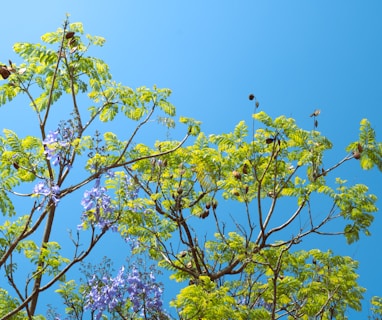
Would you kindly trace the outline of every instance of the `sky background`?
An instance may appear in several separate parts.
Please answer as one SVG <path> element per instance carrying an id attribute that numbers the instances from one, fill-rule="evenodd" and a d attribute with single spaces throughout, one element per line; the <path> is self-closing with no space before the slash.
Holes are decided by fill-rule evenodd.
<path id="1" fill-rule="evenodd" d="M 14 1 L 2 3 L 2 16 L 0 20 L 0 61 L 17 60 L 12 52 L 14 42 L 38 42 L 42 34 L 55 30 L 62 25 L 67 12 L 71 22 L 83 21 L 86 33 L 103 36 L 107 40 L 104 48 L 92 51 L 108 63 L 115 80 L 134 88 L 143 85 L 171 88 L 173 92 L 171 101 L 177 108 L 177 114 L 196 118 L 203 122 L 202 128 L 207 134 L 228 132 L 241 120 L 251 121 L 253 106 L 248 99 L 248 93 L 255 93 L 262 109 L 272 116 L 285 115 L 296 119 L 297 124 L 307 129 L 312 129 L 312 119 L 308 116 L 315 109 L 320 107 L 319 128 L 334 144 L 334 149 L 329 154 L 328 166 L 346 155 L 344 148 L 348 143 L 357 139 L 360 119 L 366 118 L 370 120 L 380 140 L 382 135 L 382 2 L 378 0 L 362 1 L 345 0 L 333 1 L 256 1 L 165 1 L 85 1 Z M 319 241 L 322 249 L 330 248 L 337 254 L 349 255 L 360 262 L 360 284 L 367 288 L 363 314 L 351 318 L 365 319 L 368 314 L 368 299 L 374 295 L 382 295 L 380 273 L 381 267 L 382 217 L 377 213 L 371 237 L 364 237 L 357 243 L 347 247 L 343 239 L 335 238 Z M 30 123 L 25 106 L 5 107 L 0 108 L 0 127 L 13 129 L 22 136 L 30 133 Z M 349 181 L 367 184 L 372 192 L 382 199 L 381 176 L 376 170 L 364 173 L 355 162 L 344 165 L 336 174 L 348 177 Z M 307 242 L 306 246 L 317 245 L 317 241 Z"/>

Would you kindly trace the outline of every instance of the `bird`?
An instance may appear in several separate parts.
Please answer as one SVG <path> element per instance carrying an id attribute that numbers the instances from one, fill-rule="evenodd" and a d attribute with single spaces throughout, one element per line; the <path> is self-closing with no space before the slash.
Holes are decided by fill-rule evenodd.
<path id="1" fill-rule="evenodd" d="M 309 116 L 311 117 L 315 117 L 319 115 L 321 111 L 320 109 L 315 109 L 314 112 Z"/>

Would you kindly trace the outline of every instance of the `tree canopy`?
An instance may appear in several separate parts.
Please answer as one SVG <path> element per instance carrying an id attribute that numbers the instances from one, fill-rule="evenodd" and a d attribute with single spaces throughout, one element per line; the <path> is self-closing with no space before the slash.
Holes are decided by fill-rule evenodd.
<path id="1" fill-rule="evenodd" d="M 105 38 L 85 34 L 81 23 L 70 23 L 67 19 L 62 27 L 41 37 L 42 43 L 15 43 L 14 50 L 22 60 L 19 64 L 11 61 L 1 64 L 0 105 L 28 103 L 35 116 L 36 133 L 23 136 L 5 127 L 0 138 L 0 208 L 2 215 L 0 230 L 0 266 L 3 279 L 0 288 L 0 319 L 170 319 L 176 317 L 183 319 L 344 319 L 349 309 L 360 310 L 365 289 L 358 284 L 357 261 L 328 251 L 305 247 L 300 243 L 308 237 L 344 236 L 348 243 L 356 242 L 362 234 L 369 235 L 378 199 L 362 183 L 349 183 L 346 179 L 355 179 L 351 171 L 344 177 L 336 177 L 337 169 L 357 160 L 361 170 L 382 169 L 382 147 L 368 119 L 361 119 L 358 140 L 349 142 L 345 152 L 335 150 L 339 157 L 334 164 L 326 160 L 327 151 L 333 148 L 332 142 L 318 130 L 319 109 L 311 114 L 313 130 L 301 129 L 294 120 L 283 115 L 273 118 L 263 111 L 254 94 L 249 94 L 249 102 L 255 110 L 249 122 L 240 121 L 231 132 L 206 135 L 201 129 L 201 122 L 189 117 L 176 118 L 176 108 L 170 101 L 171 89 L 141 87 L 134 89 L 114 81 L 107 63 L 90 55 L 92 46 L 103 46 Z M 111 260 L 106 257 L 96 264 L 86 258 L 97 247 L 102 247 L 102 239 L 110 234 L 117 235 L 126 241 L 126 264 L 115 271 Z M 172 297 L 169 307 L 163 304 L 163 293 L 167 288 L 157 280 L 161 270 L 166 270 L 172 281 L 182 282 L 182 290 Z M 158 138 L 158 133 L 173 130 L 179 122 L 185 136 L 179 140 Z M 375 319 L 382 314 L 382 298 L 374 297 L 372 302 Z M 64 242 L 55 241 L 52 232 L 54 226 L 64 221 L 66 225 L 59 229 Z M 61 304 L 47 306 L 47 295 L 58 295 Z M 140 141 L 140 133 L 150 129 L 150 142 Z"/>

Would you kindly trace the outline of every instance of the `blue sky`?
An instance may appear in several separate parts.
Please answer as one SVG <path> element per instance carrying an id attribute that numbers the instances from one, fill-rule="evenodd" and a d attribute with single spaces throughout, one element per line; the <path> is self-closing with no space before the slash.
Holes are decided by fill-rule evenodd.
<path id="1" fill-rule="evenodd" d="M 316 108 L 320 108 L 319 129 L 334 142 L 334 151 L 329 154 L 329 162 L 344 158 L 346 144 L 357 139 L 359 123 L 362 118 L 369 118 L 381 139 L 382 135 L 382 4 L 379 0 L 361 1 L 308 1 L 304 0 L 286 1 L 184 1 L 68 1 L 16 1 L 2 5 L 0 56 L 0 62 L 13 58 L 12 45 L 16 42 L 38 42 L 41 34 L 58 29 L 69 12 L 71 22 L 82 21 L 87 33 L 104 36 L 107 41 L 104 48 L 93 52 L 109 63 L 114 79 L 134 88 L 140 85 L 166 87 L 173 89 L 171 101 L 176 105 L 179 115 L 191 116 L 203 121 L 203 130 L 209 133 L 228 132 L 242 119 L 249 121 L 254 107 L 248 102 L 248 94 L 253 92 L 260 102 L 261 108 L 272 116 L 284 115 L 294 117 L 298 124 L 309 130 L 312 126 L 309 114 Z M 382 295 L 381 282 L 376 280 L 382 264 L 381 251 L 378 245 L 382 240 L 382 218 L 377 214 L 372 230 L 372 237 L 362 239 L 355 245 L 347 246 L 338 238 L 322 241 L 322 248 L 332 248 L 336 253 L 349 255 L 360 261 L 360 283 L 368 289 L 366 296 Z M 354 163 L 345 166 L 338 173 L 348 177 L 350 182 L 361 182 L 369 185 L 371 191 L 381 197 L 381 176 L 377 171 L 363 172 Z M 20 109 L 4 107 L 0 110 L 0 125 L 25 134 L 27 117 L 20 117 L 20 111 L 27 106 L 16 106 Z M 366 316 L 368 306 L 366 302 L 364 310 Z"/>

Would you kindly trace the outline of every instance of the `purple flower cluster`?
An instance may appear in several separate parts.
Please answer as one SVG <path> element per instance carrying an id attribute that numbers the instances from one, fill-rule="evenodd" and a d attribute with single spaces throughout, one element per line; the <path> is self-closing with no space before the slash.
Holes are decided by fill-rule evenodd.
<path id="1" fill-rule="evenodd" d="M 133 305 L 133 311 L 140 314 L 142 316 L 149 311 L 152 312 L 159 312 L 162 308 L 162 290 L 156 282 L 156 280 L 154 275 L 151 271 L 148 276 L 144 277 L 147 279 L 142 280 L 142 275 L 135 266 L 132 271 L 127 277 L 127 290 L 129 294 L 129 298 Z"/>
<path id="2" fill-rule="evenodd" d="M 34 186 L 33 190 L 33 194 L 37 195 L 41 195 L 45 197 L 45 199 L 49 197 L 50 196 L 56 206 L 59 201 L 59 196 L 60 190 L 58 186 L 56 185 L 50 186 L 45 182 L 40 182 Z M 42 204 L 40 204 L 41 208 Z"/>
<path id="3" fill-rule="evenodd" d="M 89 309 L 96 312 L 96 319 L 100 319 L 105 311 L 111 312 L 115 311 L 118 307 L 122 307 L 128 298 L 132 304 L 132 311 L 136 314 L 140 313 L 140 316 L 151 315 L 158 313 L 162 313 L 162 290 L 157 282 L 152 272 L 148 274 L 139 272 L 137 268 L 133 266 L 131 273 L 127 274 L 124 273 L 124 267 L 122 267 L 115 278 L 105 275 L 100 279 L 94 275 L 88 282 L 90 290 L 86 297 L 85 305 L 85 309 Z"/>
<path id="4" fill-rule="evenodd" d="M 100 177 L 95 180 L 95 184 L 93 188 L 85 191 L 81 203 L 85 211 L 83 219 L 91 212 L 94 216 L 94 218 L 98 226 L 102 229 L 106 227 L 110 227 L 112 223 L 111 218 L 114 209 L 112 205 L 110 196 L 107 193 L 107 189 L 99 184 L 101 179 Z M 82 224 L 78 227 L 81 228 Z"/>
<path id="5" fill-rule="evenodd" d="M 47 135 L 45 139 L 43 141 L 44 149 L 45 149 L 44 153 L 45 153 L 48 160 L 51 160 L 53 165 L 55 166 L 59 164 L 60 160 L 60 156 L 62 147 L 66 147 L 70 144 L 66 141 L 62 141 L 60 136 L 59 134 L 59 130 L 55 130 L 57 131 L 50 131 Z"/>
<path id="6" fill-rule="evenodd" d="M 90 288 L 90 291 L 86 297 L 85 309 L 90 309 L 97 312 L 96 315 L 96 319 L 100 319 L 102 316 L 104 311 L 107 310 L 111 312 L 121 305 L 125 300 L 124 296 L 126 289 L 126 277 L 124 273 L 124 267 L 122 267 L 117 275 L 114 279 L 105 275 L 100 280 L 94 275 L 88 283 Z"/>

